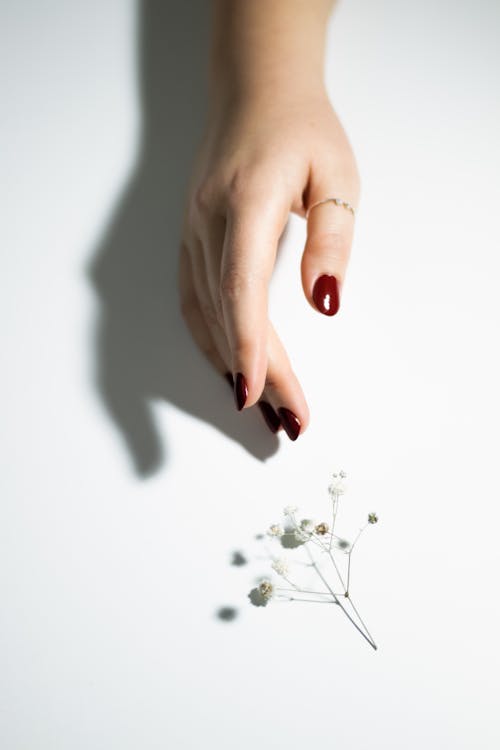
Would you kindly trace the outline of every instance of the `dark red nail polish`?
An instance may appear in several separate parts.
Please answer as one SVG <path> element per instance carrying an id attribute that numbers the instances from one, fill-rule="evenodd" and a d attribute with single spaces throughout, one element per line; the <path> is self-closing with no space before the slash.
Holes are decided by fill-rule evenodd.
<path id="1" fill-rule="evenodd" d="M 248 389 L 246 381 L 242 373 L 237 373 L 234 383 L 234 391 L 236 404 L 239 411 L 242 410 L 246 402 L 248 394 Z"/>
<path id="2" fill-rule="evenodd" d="M 284 407 L 281 407 L 277 410 L 281 420 L 281 423 L 287 434 L 289 438 L 293 441 L 295 441 L 300 433 L 301 425 L 299 420 L 293 412 L 288 409 Z"/>
<path id="3" fill-rule="evenodd" d="M 264 401 L 259 401 L 258 405 L 265 421 L 269 428 L 273 433 L 277 432 L 281 426 L 281 421 L 278 415 L 272 406 L 268 402 Z"/>
<path id="4" fill-rule="evenodd" d="M 336 314 L 339 308 L 340 303 L 338 283 L 336 277 L 332 275 L 322 275 L 315 282 L 313 290 L 313 300 L 318 310 L 322 313 L 328 316 L 332 316 Z"/>
<path id="5" fill-rule="evenodd" d="M 231 388 L 232 389 L 234 389 L 234 380 L 231 372 L 227 371 L 229 372 L 226 372 L 224 377 L 225 377 Z"/>

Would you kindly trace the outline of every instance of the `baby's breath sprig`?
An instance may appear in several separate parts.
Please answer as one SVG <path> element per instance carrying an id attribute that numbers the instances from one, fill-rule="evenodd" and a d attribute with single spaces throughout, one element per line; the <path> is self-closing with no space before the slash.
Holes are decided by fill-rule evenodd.
<path id="1" fill-rule="evenodd" d="M 351 594 L 351 561 L 353 550 L 366 527 L 378 523 L 378 515 L 374 512 L 368 513 L 366 521 L 351 543 L 335 533 L 340 498 L 347 492 L 345 471 L 333 473 L 328 489 L 331 503 L 330 522 L 297 517 L 298 506 L 288 505 L 283 509 L 284 523 L 274 523 L 269 527 L 265 536 L 286 550 L 304 549 L 307 561 L 293 560 L 272 555 L 271 570 L 280 577 L 279 583 L 267 578 L 261 580 L 257 588 L 250 593 L 250 599 L 254 604 L 267 605 L 269 601 L 296 601 L 335 604 L 371 646 L 376 650 L 377 646 L 353 602 Z M 300 567 L 315 573 L 317 584 L 296 578 Z"/>

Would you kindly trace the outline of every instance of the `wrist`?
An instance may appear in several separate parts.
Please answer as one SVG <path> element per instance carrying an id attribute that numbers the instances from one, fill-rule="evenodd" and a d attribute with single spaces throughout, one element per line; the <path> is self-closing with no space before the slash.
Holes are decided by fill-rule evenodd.
<path id="1" fill-rule="evenodd" d="M 316 76 L 306 77 L 302 72 L 296 76 L 290 75 L 285 76 L 275 75 L 270 75 L 254 81 L 243 80 L 233 77 L 228 79 L 220 80 L 209 88 L 209 113 L 213 116 L 244 110 L 255 112 L 288 108 L 298 105 L 303 108 L 313 101 L 328 101 L 328 95 L 322 76 Z"/>
<path id="2" fill-rule="evenodd" d="M 324 81 L 324 58 L 326 26 L 332 0 L 224 0 L 215 0 L 214 26 L 209 64 L 209 91 L 211 104 L 217 108 L 224 107 L 228 101 L 236 104 L 245 103 L 272 102 L 277 97 L 289 102 L 313 93 L 323 94 L 325 90 Z"/>

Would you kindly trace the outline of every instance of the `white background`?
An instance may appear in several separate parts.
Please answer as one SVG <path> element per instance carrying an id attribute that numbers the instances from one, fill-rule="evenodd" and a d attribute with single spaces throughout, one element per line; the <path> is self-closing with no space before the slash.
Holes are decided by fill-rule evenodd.
<path id="1" fill-rule="evenodd" d="M 2 207 L 0 324 L 2 335 L 2 458 L 0 524 L 0 744 L 4 750 L 117 750 L 335 747 L 339 749 L 499 748 L 498 702 L 499 562 L 499 259 L 500 5 L 493 0 L 345 1 L 331 20 L 326 73 L 330 94 L 355 147 L 364 184 L 354 250 L 340 314 L 332 320 L 317 315 L 303 298 L 299 273 L 305 223 L 292 217 L 272 287 L 271 312 L 305 389 L 311 411 L 311 427 L 295 443 L 269 435 L 257 412 L 236 413 L 227 384 L 212 373 L 190 342 L 177 311 L 175 276 L 179 217 L 191 156 L 202 125 L 208 3 L 93 1 L 1 2 Z M 347 470 L 350 484 L 340 522 L 349 537 L 372 509 L 381 517 L 359 544 L 353 583 L 359 607 L 380 647 L 373 652 L 335 609 L 296 603 L 253 608 L 246 595 L 266 566 L 262 560 L 238 568 L 230 564 L 234 550 L 248 551 L 254 535 L 279 518 L 283 504 L 298 503 L 306 513 L 327 508 L 326 486 L 335 467 Z M 238 610 L 232 623 L 216 617 L 221 605 Z"/>

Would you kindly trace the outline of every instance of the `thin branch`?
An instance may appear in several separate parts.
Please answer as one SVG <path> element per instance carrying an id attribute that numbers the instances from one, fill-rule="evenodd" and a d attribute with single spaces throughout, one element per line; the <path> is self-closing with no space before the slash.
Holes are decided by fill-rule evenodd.
<path id="1" fill-rule="evenodd" d="M 321 603 L 334 604 L 336 603 L 331 600 L 320 600 L 308 599 L 296 597 L 287 597 L 283 596 L 280 601 L 297 601 L 315 603 Z"/>
<path id="2" fill-rule="evenodd" d="M 349 601 L 353 609 L 363 626 L 372 642 L 372 644 L 375 650 L 377 649 L 375 642 L 371 634 L 359 613 L 352 600 L 349 596 L 348 598 L 348 602 Z"/>
<path id="3" fill-rule="evenodd" d="M 358 631 L 369 644 L 375 649 L 376 651 L 377 647 L 372 638 L 364 632 L 346 610 L 339 599 L 333 591 L 319 569 L 309 549 L 305 545 L 307 552 L 311 559 L 311 561 L 318 575 L 323 582 L 326 587 L 330 592 L 334 598 L 335 602 L 339 605 L 346 616 Z"/>
<path id="4" fill-rule="evenodd" d="M 328 591 L 323 592 L 305 589 L 295 588 L 289 589 L 285 587 L 276 587 L 276 591 L 297 591 L 300 593 L 304 593 L 325 596 L 331 596 L 330 592 Z M 337 596 L 343 596 L 343 593 L 336 593 Z"/>

